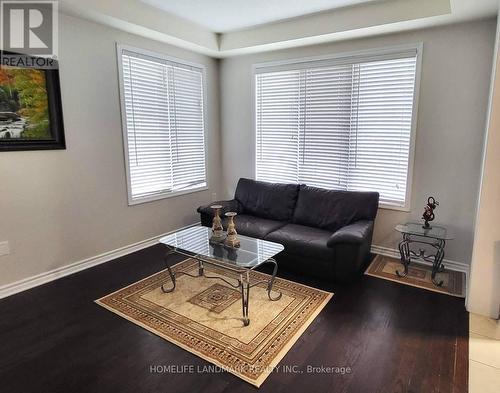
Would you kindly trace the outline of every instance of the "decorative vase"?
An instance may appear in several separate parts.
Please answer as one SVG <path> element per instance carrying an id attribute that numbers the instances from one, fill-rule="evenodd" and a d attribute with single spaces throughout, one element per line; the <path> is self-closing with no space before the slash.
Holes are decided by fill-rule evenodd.
<path id="1" fill-rule="evenodd" d="M 220 242 L 224 240 L 224 235 L 222 223 L 220 216 L 220 209 L 223 207 L 220 205 L 212 205 L 211 208 L 214 209 L 214 216 L 212 224 L 212 235 L 210 239 L 211 240 L 216 242 Z"/>
<path id="2" fill-rule="evenodd" d="M 228 212 L 225 214 L 229 219 L 229 221 L 227 231 L 227 238 L 226 236 L 225 244 L 229 247 L 231 247 L 236 248 L 240 246 L 240 242 L 237 237 L 236 226 L 235 228 L 234 217 L 238 214 L 235 212 Z"/>

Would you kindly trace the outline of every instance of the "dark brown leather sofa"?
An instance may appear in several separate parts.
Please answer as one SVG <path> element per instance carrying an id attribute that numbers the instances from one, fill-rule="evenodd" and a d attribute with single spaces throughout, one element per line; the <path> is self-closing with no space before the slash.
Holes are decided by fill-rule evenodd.
<path id="1" fill-rule="evenodd" d="M 236 211 L 238 215 L 235 220 L 237 233 L 251 237 L 269 240 L 283 244 L 286 249 L 277 256 L 280 268 L 296 271 L 318 277 L 333 279 L 342 282 L 350 281 L 360 274 L 365 264 L 369 260 L 374 220 L 377 213 L 379 194 L 375 192 L 353 192 L 329 190 L 297 184 L 275 184 L 240 178 L 233 200 L 219 201 L 198 208 L 203 226 L 212 226 L 213 211 L 209 206 L 215 203 L 223 205 L 222 214 L 228 211 Z"/>

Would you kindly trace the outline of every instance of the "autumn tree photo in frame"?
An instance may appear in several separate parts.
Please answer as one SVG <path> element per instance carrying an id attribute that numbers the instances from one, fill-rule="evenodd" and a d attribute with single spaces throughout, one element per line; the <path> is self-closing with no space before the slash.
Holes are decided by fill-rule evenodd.
<path id="1" fill-rule="evenodd" d="M 62 113 L 59 74 L 57 67 L 53 67 L 49 69 L 37 67 L 37 58 L 23 55 L 19 56 L 3 50 L 0 54 L 0 151 L 54 149 L 65 149 L 65 142 Z"/>

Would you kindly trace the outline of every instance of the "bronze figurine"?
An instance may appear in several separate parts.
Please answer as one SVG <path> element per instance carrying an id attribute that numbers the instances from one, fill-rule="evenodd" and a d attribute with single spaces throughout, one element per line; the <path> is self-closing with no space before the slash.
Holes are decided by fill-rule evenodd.
<path id="1" fill-rule="evenodd" d="M 429 222 L 434 220 L 435 216 L 433 211 L 434 211 L 439 204 L 440 203 L 435 200 L 436 199 L 432 196 L 428 198 L 427 204 L 424 208 L 424 213 L 423 211 L 422 219 L 424 219 L 424 223 L 423 228 L 426 229 L 430 229 L 432 228 L 429 223 Z"/>

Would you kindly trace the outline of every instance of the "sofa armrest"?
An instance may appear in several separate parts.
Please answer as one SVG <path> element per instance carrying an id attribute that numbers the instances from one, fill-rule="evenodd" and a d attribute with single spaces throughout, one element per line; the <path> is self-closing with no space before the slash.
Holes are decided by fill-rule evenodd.
<path id="1" fill-rule="evenodd" d="M 339 282 L 349 282 L 354 280 L 363 272 L 364 268 L 370 259 L 370 253 L 373 230 L 373 220 L 359 220 L 340 229 L 332 235 L 327 242 L 327 246 L 333 249 L 335 257 L 334 272 L 335 279 Z"/>
<path id="2" fill-rule="evenodd" d="M 209 206 L 215 205 L 219 205 L 223 206 L 220 213 L 222 218 L 226 212 L 232 211 L 241 214 L 242 210 L 241 204 L 235 199 L 231 200 L 223 201 L 218 201 L 210 203 L 210 204 L 198 207 L 197 212 L 203 215 L 209 216 L 213 218 L 214 214 L 214 210 Z"/>
<path id="3" fill-rule="evenodd" d="M 327 242 L 327 246 L 331 248 L 338 244 L 361 244 L 365 242 L 371 236 L 373 227 L 373 221 L 369 220 L 359 220 L 338 230 L 334 233 L 331 236 Z"/>

